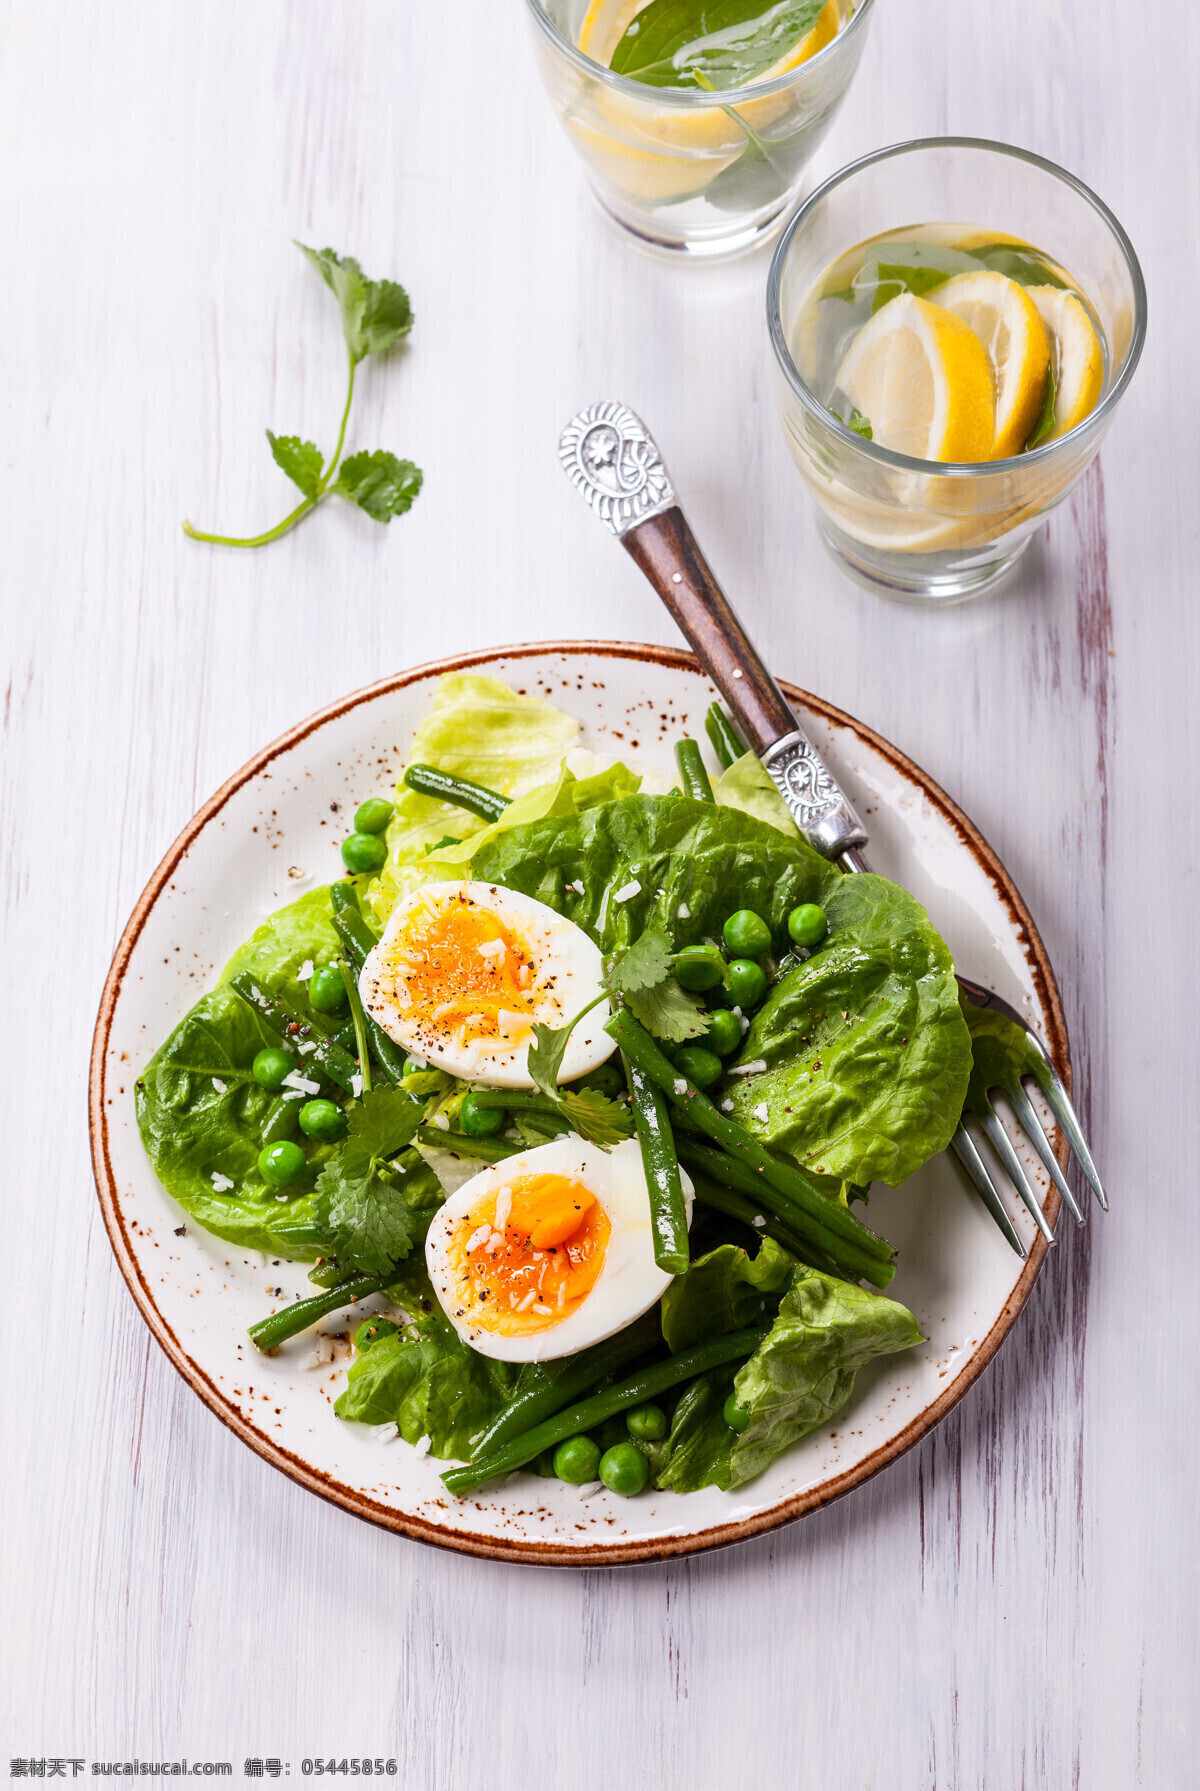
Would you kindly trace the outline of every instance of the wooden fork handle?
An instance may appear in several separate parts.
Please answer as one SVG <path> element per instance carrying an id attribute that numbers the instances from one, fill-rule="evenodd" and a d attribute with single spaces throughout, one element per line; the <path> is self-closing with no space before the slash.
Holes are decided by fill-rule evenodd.
<path id="1" fill-rule="evenodd" d="M 861 851 L 868 837 L 858 816 L 817 753 L 732 608 L 708 564 L 680 507 L 673 503 L 623 531 L 619 538 L 659 595 L 724 698 L 752 749 L 758 754 L 805 837 L 816 850 L 854 870 L 867 868 Z"/>
<path id="2" fill-rule="evenodd" d="M 725 700 L 749 745 L 760 755 L 798 727 L 797 718 L 730 605 L 707 562 L 681 508 L 677 504 L 629 529 L 620 539 L 662 600 Z"/>

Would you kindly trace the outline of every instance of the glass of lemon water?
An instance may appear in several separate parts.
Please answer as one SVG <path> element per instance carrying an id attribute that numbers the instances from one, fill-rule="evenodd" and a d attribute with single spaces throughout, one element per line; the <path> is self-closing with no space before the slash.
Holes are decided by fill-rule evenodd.
<path id="1" fill-rule="evenodd" d="M 1067 496 L 1096 454 L 1139 359 L 1145 334 L 1146 292 L 1134 249 L 1113 214 L 1081 182 L 1046 160 L 997 142 L 944 138 L 901 144 L 852 163 L 811 195 L 792 221 L 776 250 L 768 282 L 768 321 L 775 357 L 777 399 L 789 448 L 816 503 L 821 538 L 845 571 L 867 588 L 912 602 L 947 603 L 982 594 L 1013 568 L 1046 514 Z"/>
<path id="2" fill-rule="evenodd" d="M 805 166 L 831 123 L 859 61 L 875 0 L 528 0 L 539 70 L 559 122 L 584 162 L 590 183 L 605 213 L 649 251 L 712 257 L 741 253 L 776 230 L 798 194 Z"/>

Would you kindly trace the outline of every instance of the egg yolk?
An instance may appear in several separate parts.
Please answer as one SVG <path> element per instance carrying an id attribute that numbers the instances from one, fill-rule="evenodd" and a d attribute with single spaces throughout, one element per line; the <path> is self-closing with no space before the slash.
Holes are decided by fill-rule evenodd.
<path id="1" fill-rule="evenodd" d="M 612 1227 L 602 1204 L 579 1182 L 562 1176 L 544 1173 L 520 1178 L 495 1193 L 484 1196 L 458 1224 L 449 1243 L 448 1261 L 455 1280 L 456 1314 L 497 1336 L 519 1336 L 550 1329 L 569 1317 L 590 1294 L 603 1265 Z"/>
<path id="2" fill-rule="evenodd" d="M 546 1000 L 547 990 L 536 990 L 534 957 L 523 939 L 492 912 L 463 894 L 440 906 L 428 905 L 415 909 L 399 943 L 394 963 L 397 995 L 406 1020 L 429 1029 L 431 1043 L 455 1032 L 463 1041 L 507 1050 L 527 1037 Z"/>

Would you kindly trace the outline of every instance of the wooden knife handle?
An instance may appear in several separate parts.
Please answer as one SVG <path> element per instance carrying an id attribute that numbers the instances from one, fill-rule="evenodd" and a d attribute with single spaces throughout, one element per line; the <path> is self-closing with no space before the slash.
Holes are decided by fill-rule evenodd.
<path id="1" fill-rule="evenodd" d="M 770 745 L 796 730 L 799 724 L 783 693 L 758 654 L 716 580 L 680 507 L 673 505 L 628 529 L 620 538 L 670 612 L 723 696 L 749 745 L 761 755 Z"/>

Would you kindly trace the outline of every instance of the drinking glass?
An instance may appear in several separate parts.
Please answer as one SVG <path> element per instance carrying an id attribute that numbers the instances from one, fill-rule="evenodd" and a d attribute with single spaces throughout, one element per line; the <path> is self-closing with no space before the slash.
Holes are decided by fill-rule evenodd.
<path id="1" fill-rule="evenodd" d="M 832 122 L 859 62 L 875 0 L 836 0 L 840 22 L 837 34 L 813 57 L 772 80 L 714 94 L 701 90 L 652 87 L 614 73 L 576 48 L 589 0 L 527 0 L 539 70 L 557 118 L 584 162 L 592 188 L 603 210 L 644 249 L 688 256 L 726 256 L 747 250 L 775 231 L 798 195 L 804 168 Z"/>
<path id="2" fill-rule="evenodd" d="M 864 587 L 901 600 L 933 605 L 958 601 L 984 593 L 1013 568 L 1046 515 L 1067 496 L 1095 456 L 1131 380 L 1145 340 L 1146 296 L 1141 270 L 1129 239 L 1109 209 L 1079 180 L 1047 160 L 1011 146 L 975 139 L 939 138 L 902 143 L 865 157 L 833 176 L 806 200 L 779 241 L 768 278 L 767 315 L 774 355 L 776 396 L 789 449 L 815 501 L 822 541 L 844 570 Z M 812 304 L 831 265 L 857 245 L 881 233 L 911 242 L 929 224 L 1024 239 L 1069 272 L 1103 329 L 1106 368 L 1100 400 L 1081 424 L 1061 437 L 1014 457 L 975 463 L 934 463 L 892 452 L 860 436 L 827 409 L 815 392 L 828 376 L 817 364 Z"/>

